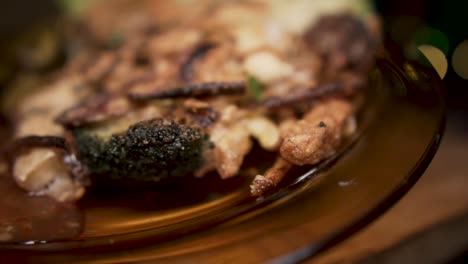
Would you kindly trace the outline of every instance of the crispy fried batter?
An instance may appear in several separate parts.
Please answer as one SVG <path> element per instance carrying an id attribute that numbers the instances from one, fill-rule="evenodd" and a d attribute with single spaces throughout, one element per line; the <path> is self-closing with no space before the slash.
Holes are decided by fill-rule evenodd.
<path id="1" fill-rule="evenodd" d="M 300 166 L 308 164 L 313 165 L 334 154 L 341 140 L 346 121 L 352 113 L 352 107 L 349 102 L 341 100 L 331 100 L 318 105 L 308 113 L 300 120 L 289 126 L 284 133 L 284 139 L 280 149 L 280 153 L 283 158 L 292 163 Z"/>
<path id="2" fill-rule="evenodd" d="M 245 155 L 250 152 L 252 145 L 248 131 L 240 124 L 232 124 L 228 126 L 221 126 L 214 128 L 211 134 L 211 139 L 215 145 L 214 154 L 216 169 L 221 178 L 225 179 L 236 176 L 242 164 Z"/>
<path id="3" fill-rule="evenodd" d="M 272 167 L 267 170 L 264 175 L 257 175 L 250 186 L 251 190 L 251 194 L 254 196 L 261 196 L 276 186 L 284 177 L 288 171 L 292 168 L 293 164 L 280 157 L 275 161 Z"/>
<path id="4" fill-rule="evenodd" d="M 239 170 L 242 164 L 245 155 L 250 151 L 252 144 L 249 133 L 242 122 L 240 122 L 245 114 L 245 112 L 239 109 L 235 105 L 230 105 L 225 108 L 221 114 L 220 120 L 209 131 L 210 135 L 210 139 L 214 144 L 213 154 L 214 160 L 213 166 L 215 167 L 221 178 L 225 179 L 235 176 Z"/>
<path id="5" fill-rule="evenodd" d="M 253 115 L 245 118 L 244 121 L 245 126 L 251 136 L 255 138 L 263 149 L 271 151 L 276 151 L 280 144 L 281 139 L 280 137 L 280 133 L 279 129 L 276 124 L 269 119 L 263 116 L 258 114 Z"/>
<path id="6" fill-rule="evenodd" d="M 264 175 L 257 175 L 251 185 L 251 193 L 255 196 L 261 196 L 267 192 L 279 183 L 293 166 L 314 165 L 334 154 L 340 143 L 343 135 L 346 130 L 353 130 L 348 125 L 347 121 L 350 117 L 352 112 L 352 107 L 350 103 L 346 101 L 333 99 L 318 105 L 305 115 L 303 119 L 299 120 L 285 120 L 281 127 L 283 141 L 280 147 L 280 156 L 276 161 L 271 168 L 266 171 Z"/>

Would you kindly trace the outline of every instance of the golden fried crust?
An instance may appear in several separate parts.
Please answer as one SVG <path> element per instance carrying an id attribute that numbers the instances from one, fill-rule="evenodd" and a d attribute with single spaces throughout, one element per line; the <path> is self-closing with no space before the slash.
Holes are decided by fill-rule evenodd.
<path id="1" fill-rule="evenodd" d="M 308 164 L 316 164 L 322 160 L 333 155 L 341 140 L 346 119 L 350 117 L 352 108 L 349 102 L 339 100 L 333 100 L 319 105 L 315 108 L 305 115 L 304 119 L 291 124 L 284 134 L 284 139 L 280 149 L 280 153 L 283 158 L 292 163 L 300 166 Z"/>
<path id="2" fill-rule="evenodd" d="M 260 175 L 257 175 L 251 185 L 251 194 L 255 196 L 260 196 L 270 190 L 280 182 L 291 168 L 293 164 L 283 158 L 279 157 L 275 162 L 271 168 L 266 171 L 264 176 Z"/>

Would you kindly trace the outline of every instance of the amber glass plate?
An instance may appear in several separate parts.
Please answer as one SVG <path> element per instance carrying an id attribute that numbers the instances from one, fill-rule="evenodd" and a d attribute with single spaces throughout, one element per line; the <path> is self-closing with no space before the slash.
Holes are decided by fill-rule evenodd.
<path id="1" fill-rule="evenodd" d="M 204 263 L 255 263 L 270 260 L 284 260 L 295 261 L 313 256 L 337 243 L 369 223 L 386 210 L 408 191 L 421 175 L 434 155 L 442 134 L 444 122 L 444 105 L 440 93 L 441 83 L 434 71 L 409 62 L 392 53 L 384 56 L 376 62 L 376 66 L 369 76 L 369 86 L 362 111 L 358 115 L 358 133 L 344 144 L 337 155 L 315 167 L 296 169 L 278 189 L 261 199 L 255 199 L 249 196 L 249 177 L 239 177 L 226 181 L 219 180 L 213 175 L 197 180 L 191 180 L 180 186 L 168 186 L 162 190 L 120 191 L 92 191 L 79 203 L 84 221 L 83 234 L 74 240 L 49 242 L 34 241 L 30 243 L 0 245 L 0 259 L 45 263 L 71 263 L 92 261 L 96 263 L 126 263 L 134 261 Z M 264 166 L 264 162 L 273 158 L 267 153 L 254 153 L 247 158 L 247 164 Z"/>

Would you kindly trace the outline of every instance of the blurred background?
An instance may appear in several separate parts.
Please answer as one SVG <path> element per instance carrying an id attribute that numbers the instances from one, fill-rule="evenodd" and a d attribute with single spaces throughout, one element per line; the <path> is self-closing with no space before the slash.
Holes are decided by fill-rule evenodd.
<path id="1" fill-rule="evenodd" d="M 369 0 L 382 15 L 385 26 L 386 35 L 399 45 L 405 48 L 405 53 L 409 58 L 418 60 L 424 63 L 428 63 L 426 56 L 430 59 L 447 85 L 447 100 L 450 108 L 468 110 L 468 1 L 462 0 L 439 1 L 435 0 L 414 0 L 410 1 L 400 0 L 387 1 L 383 0 Z M 58 49 L 62 37 L 55 34 L 58 19 L 64 14 L 73 15 L 79 12 L 89 3 L 97 0 L 17 0 L 13 1 L 3 1 L 0 11 L 0 87 L 11 81 L 17 71 L 44 71 L 60 64 L 66 51 Z"/>
<path id="2" fill-rule="evenodd" d="M 405 46 L 407 56 L 414 57 L 421 54 L 415 53 L 415 48 L 422 46 L 426 48 L 425 52 L 432 56 L 432 61 L 441 73 L 447 87 L 448 101 L 450 108 L 463 109 L 468 110 L 468 12 L 468 1 L 462 0 L 439 1 L 435 0 L 414 0 L 410 1 L 400 0 L 387 1 L 383 0 L 374 1 L 377 9 L 383 16 L 385 23 L 387 35 L 397 43 Z M 443 55 L 447 62 L 437 57 L 439 55 Z M 427 48 L 429 46 L 437 49 Z"/>

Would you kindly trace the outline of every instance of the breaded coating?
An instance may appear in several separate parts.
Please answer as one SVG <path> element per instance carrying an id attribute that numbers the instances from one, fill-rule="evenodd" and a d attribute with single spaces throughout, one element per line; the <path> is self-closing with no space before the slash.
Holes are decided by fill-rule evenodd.
<path id="1" fill-rule="evenodd" d="M 267 170 L 264 175 L 257 175 L 250 186 L 251 190 L 251 194 L 254 196 L 261 196 L 273 188 L 283 179 L 286 174 L 293 166 L 293 164 L 280 157 L 279 157 L 272 166 L 272 167 Z"/>
<path id="2" fill-rule="evenodd" d="M 330 100 L 330 101 L 319 104 L 304 116 L 304 118 L 291 125 L 284 131 L 283 142 L 280 148 L 281 157 L 295 165 L 301 166 L 306 164 L 313 165 L 334 154 L 341 141 L 344 127 L 347 119 L 351 116 L 352 110 L 352 104 L 343 100 Z"/>

